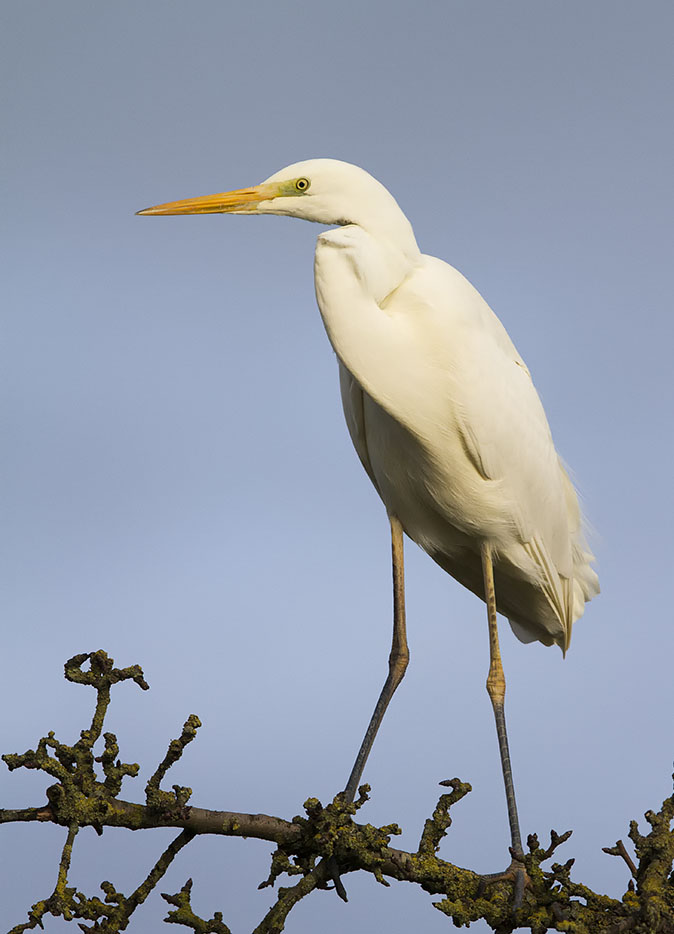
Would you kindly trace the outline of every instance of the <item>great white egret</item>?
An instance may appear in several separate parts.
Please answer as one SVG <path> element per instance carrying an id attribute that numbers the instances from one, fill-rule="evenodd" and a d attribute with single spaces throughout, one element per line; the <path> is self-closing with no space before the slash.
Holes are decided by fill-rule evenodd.
<path id="1" fill-rule="evenodd" d="M 572 626 L 600 588 L 583 535 L 578 498 L 554 446 L 546 416 L 526 366 L 501 323 L 471 284 L 453 267 L 419 251 L 411 225 L 388 190 L 360 167 L 327 158 L 291 164 L 254 187 L 159 205 L 139 212 L 144 215 L 227 213 L 288 215 L 335 227 L 318 235 L 314 266 L 317 301 L 330 342 L 338 358 L 343 406 L 351 438 L 361 461 L 388 512 L 391 527 L 394 589 L 394 623 L 389 673 L 345 789 L 346 798 L 353 800 L 379 724 L 408 664 L 404 599 L 403 532 L 421 546 L 441 567 L 487 603 L 491 662 L 486 685 L 494 708 L 514 854 L 522 851 L 504 715 L 505 682 L 499 651 L 496 611 L 506 615 L 518 639 L 568 648 Z"/>

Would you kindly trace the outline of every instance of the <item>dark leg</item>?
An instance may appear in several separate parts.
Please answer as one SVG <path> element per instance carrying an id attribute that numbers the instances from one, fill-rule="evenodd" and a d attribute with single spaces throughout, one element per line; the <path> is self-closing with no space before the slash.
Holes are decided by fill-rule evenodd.
<path id="1" fill-rule="evenodd" d="M 389 673 L 377 703 L 343 794 L 347 801 L 353 801 L 360 782 L 365 765 L 386 710 L 395 691 L 404 676 L 409 660 L 409 653 L 406 635 L 405 602 L 404 593 L 404 561 L 403 530 L 400 521 L 394 516 L 389 516 L 391 528 L 393 580 L 393 631 L 392 646 L 389 658 Z"/>
<path id="2" fill-rule="evenodd" d="M 491 547 L 487 544 L 483 544 L 481 550 L 485 597 L 488 615 L 490 652 L 490 666 L 486 686 L 492 703 L 496 725 L 505 789 L 511 837 L 511 849 L 514 856 L 522 856 L 523 852 L 508 743 L 504 708 L 505 692 L 505 680 L 501 660 L 498 636 L 496 602 Z M 521 862 L 518 868 L 512 867 L 515 871 L 516 893 L 516 908 L 521 900 L 524 881 L 524 872 Z"/>

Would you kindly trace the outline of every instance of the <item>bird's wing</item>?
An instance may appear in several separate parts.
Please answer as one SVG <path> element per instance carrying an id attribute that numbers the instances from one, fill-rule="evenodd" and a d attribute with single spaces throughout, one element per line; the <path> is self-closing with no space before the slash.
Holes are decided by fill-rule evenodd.
<path id="1" fill-rule="evenodd" d="M 576 497 L 555 450 L 546 416 L 528 370 L 500 321 L 470 283 L 458 272 L 439 260 L 427 258 L 419 275 L 409 280 L 398 299 L 418 321 L 414 331 L 424 348 L 417 349 L 415 369 L 426 366 L 428 390 L 445 409 L 432 415 L 439 430 L 432 441 L 437 456 L 445 456 L 462 489 L 462 508 L 481 532 L 501 546 L 501 557 L 531 574 L 531 567 L 538 571 L 539 583 L 564 628 L 570 630 L 572 619 L 573 536 L 580 523 Z M 466 458 L 462 462 L 448 437 L 457 432 Z M 396 296 L 392 296 L 388 311 L 396 314 Z"/>
<path id="2" fill-rule="evenodd" d="M 444 299 L 436 295 L 433 314 L 434 327 L 423 327 L 444 350 L 447 375 L 445 381 L 448 423 L 455 425 L 475 474 L 479 503 L 478 510 L 486 523 L 493 522 L 492 541 L 501 542 L 502 558 L 523 569 L 522 549 L 538 575 L 540 586 L 564 629 L 569 634 L 574 616 L 574 543 L 582 539 L 577 497 L 555 449 L 546 416 L 528 370 L 498 318 L 470 284 L 455 270 L 436 260 L 429 260 L 426 271 L 435 291 L 443 287 Z M 506 535 L 499 534 L 499 523 L 505 523 Z"/>
<path id="3" fill-rule="evenodd" d="M 569 547 L 570 520 L 579 525 L 579 514 L 575 497 L 557 454 L 543 407 L 528 370 L 500 321 L 473 287 L 455 270 L 436 260 L 431 264 L 434 274 L 446 282 L 446 298 L 440 313 L 444 320 L 446 344 L 452 345 L 447 354 L 449 403 L 476 471 L 484 478 L 498 484 L 498 496 L 503 508 L 510 516 L 524 542 L 538 541 L 538 546 L 548 552 L 559 573 L 571 576 L 571 559 Z M 568 514 L 575 503 L 575 515 Z"/>

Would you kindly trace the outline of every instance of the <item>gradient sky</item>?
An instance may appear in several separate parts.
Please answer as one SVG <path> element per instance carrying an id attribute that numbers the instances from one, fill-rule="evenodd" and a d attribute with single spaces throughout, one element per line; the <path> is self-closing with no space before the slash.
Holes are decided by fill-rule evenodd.
<path id="1" fill-rule="evenodd" d="M 294 816 L 309 795 L 328 800 L 342 787 L 385 673 L 390 636 L 389 546 L 385 513 L 350 446 L 340 409 L 335 361 L 315 306 L 311 258 L 318 227 L 286 218 L 195 217 L 137 218 L 134 212 L 150 204 L 256 183 L 289 162 L 324 155 L 359 163 L 388 186 L 412 221 L 422 249 L 448 260 L 470 278 L 500 316 L 532 371 L 558 444 L 583 496 L 604 591 L 577 626 L 566 662 L 557 650 L 521 645 L 501 626 L 512 750 L 523 832 L 575 829 L 560 856 L 576 856 L 575 878 L 618 897 L 627 883 L 625 866 L 600 852 L 671 791 L 672 737 L 671 500 L 671 304 L 674 8 L 669 0 L 374 2 L 116 2 L 5 0 L 0 11 L 2 102 L 4 506 L 2 752 L 25 751 L 50 729 L 71 743 L 90 716 L 93 692 L 64 683 L 61 664 L 72 654 L 105 647 L 120 665 L 141 663 L 153 690 L 115 689 L 108 727 L 118 733 L 123 759 L 143 764 L 142 780 L 126 783 L 124 796 L 140 800 L 144 782 L 191 711 L 205 724 L 169 780 L 194 787 L 194 805 Z M 491 709 L 484 687 L 488 655 L 484 606 L 409 544 L 408 605 L 411 665 L 378 738 L 366 775 L 374 790 L 362 820 L 403 824 L 401 846 L 413 848 L 446 778 L 458 775 L 475 789 L 458 807 L 440 855 L 475 870 L 496 871 L 505 864 L 508 833 Z M 256 886 L 268 874 L 270 844 L 199 838 L 180 854 L 159 889 L 173 893 L 192 875 L 194 909 L 206 917 L 219 908 L 235 934 L 252 931 L 274 897 Z M 449 922 L 413 887 L 348 876 L 349 905 L 324 892 L 307 899 L 290 916 L 289 933 L 447 931 Z M 64 830 L 25 824 L 4 829 L 0 929 L 19 923 L 32 903 L 52 892 Z M 105 878 L 127 893 L 139 882 L 173 833 L 84 832 L 78 838 L 71 881 L 92 896 Z M 46 781 L 1 767 L 0 788 L 4 806 L 40 805 Z M 156 895 L 136 916 L 131 931 L 158 933 L 167 906 Z M 48 934 L 75 928 L 50 919 Z"/>

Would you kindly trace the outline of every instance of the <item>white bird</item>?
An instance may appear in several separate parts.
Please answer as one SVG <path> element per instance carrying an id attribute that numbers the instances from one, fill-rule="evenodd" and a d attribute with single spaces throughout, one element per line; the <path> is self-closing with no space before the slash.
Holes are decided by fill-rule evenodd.
<path id="1" fill-rule="evenodd" d="M 279 214 L 337 227 L 319 235 L 315 255 L 315 292 L 327 334 L 338 358 L 343 406 L 351 438 L 361 461 L 388 512 L 392 529 L 394 589 L 394 634 L 388 676 L 344 793 L 352 801 L 384 711 L 405 672 L 408 659 L 404 612 L 403 531 L 453 577 L 488 603 L 491 663 L 487 685 L 495 713 L 504 776 L 513 850 L 522 851 L 503 710 L 505 687 L 498 645 L 496 609 L 507 617 L 518 639 L 568 648 L 573 624 L 600 587 L 584 537 L 578 498 L 554 446 L 546 416 L 528 370 L 498 318 L 477 291 L 458 271 L 439 259 L 420 253 L 411 225 L 388 190 L 360 167 L 330 159 L 315 159 L 288 166 L 255 187 L 160 205 L 138 213 L 155 215 L 196 213 Z"/>

